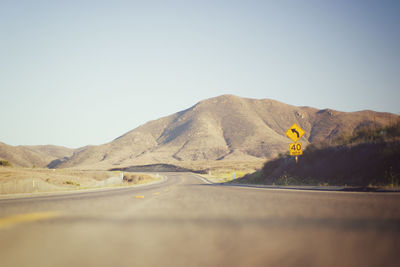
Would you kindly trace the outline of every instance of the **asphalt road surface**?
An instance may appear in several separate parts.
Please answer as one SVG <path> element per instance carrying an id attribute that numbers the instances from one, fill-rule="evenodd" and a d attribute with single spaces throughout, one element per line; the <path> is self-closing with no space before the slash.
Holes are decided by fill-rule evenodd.
<path id="1" fill-rule="evenodd" d="M 400 266 L 400 195 L 396 193 L 364 193 L 281 190 L 212 185 L 207 183 L 196 175 L 188 173 L 166 173 L 164 182 L 137 188 L 126 188 L 92 192 L 73 193 L 15 199 L 0 199 L 0 266 L 113 266 L 117 267 L 132 266 L 330 266 Z"/>

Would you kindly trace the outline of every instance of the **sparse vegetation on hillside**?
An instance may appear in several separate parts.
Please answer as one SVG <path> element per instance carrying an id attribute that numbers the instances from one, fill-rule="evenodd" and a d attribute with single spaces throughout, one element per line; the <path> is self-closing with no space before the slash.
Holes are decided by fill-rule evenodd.
<path id="1" fill-rule="evenodd" d="M 11 167 L 12 165 L 9 161 L 5 160 L 0 160 L 0 166 L 7 167 Z"/>
<path id="2" fill-rule="evenodd" d="M 355 131 L 354 135 L 342 135 L 334 140 L 333 144 L 338 145 L 345 145 L 362 143 L 381 142 L 390 141 L 394 141 L 400 137 L 400 120 L 397 123 L 386 126 L 381 127 L 377 127 L 373 125 L 362 127 Z"/>
<path id="3" fill-rule="evenodd" d="M 400 180 L 400 123 L 376 129 L 366 128 L 356 131 L 353 136 L 343 137 L 336 141 L 337 145 L 331 146 L 325 144 L 313 145 L 309 145 L 296 163 L 293 157 L 283 155 L 273 160 L 266 162 L 262 170 L 246 177 L 239 181 L 243 183 L 253 183 L 283 185 L 324 185 L 375 186 L 383 186 L 398 187 Z"/>

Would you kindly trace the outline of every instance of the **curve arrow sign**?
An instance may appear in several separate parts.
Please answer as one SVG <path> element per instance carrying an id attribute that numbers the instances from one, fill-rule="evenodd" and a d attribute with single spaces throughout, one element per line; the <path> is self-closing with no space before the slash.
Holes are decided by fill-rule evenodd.
<path id="1" fill-rule="evenodd" d="M 300 139 L 300 135 L 299 132 L 295 129 L 291 129 L 292 133 L 296 133 L 298 139 L 299 137 Z"/>
<path id="2" fill-rule="evenodd" d="M 295 122 L 287 131 L 286 134 L 293 142 L 297 142 L 304 134 L 305 133 L 304 130 L 299 127 Z"/>

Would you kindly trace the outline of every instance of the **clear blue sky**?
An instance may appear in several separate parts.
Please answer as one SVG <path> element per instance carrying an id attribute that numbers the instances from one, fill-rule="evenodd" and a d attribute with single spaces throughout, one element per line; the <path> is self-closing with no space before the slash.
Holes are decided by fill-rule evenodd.
<path id="1" fill-rule="evenodd" d="M 0 141 L 13 145 L 55 144 L 71 147 L 105 143 L 146 122 L 188 108 L 203 99 L 225 94 L 233 94 L 244 97 L 274 99 L 294 105 L 352 111 L 368 109 L 400 113 L 400 1 L 370 0 L 294 1 L 217 1 L 150 1 L 54 1 L 36 1 L 0 0 Z"/>

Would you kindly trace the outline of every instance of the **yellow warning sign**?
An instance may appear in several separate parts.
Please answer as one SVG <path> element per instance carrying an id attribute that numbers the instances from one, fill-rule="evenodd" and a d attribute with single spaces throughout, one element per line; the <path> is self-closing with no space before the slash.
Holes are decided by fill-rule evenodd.
<path id="1" fill-rule="evenodd" d="M 297 156 L 302 155 L 302 143 L 293 143 L 291 144 L 290 145 L 290 155 L 293 156 Z"/>
<path id="2" fill-rule="evenodd" d="M 304 134 L 305 133 L 303 129 L 301 129 L 295 122 L 288 130 L 286 133 L 286 134 L 289 138 L 295 142 L 297 142 Z"/>

